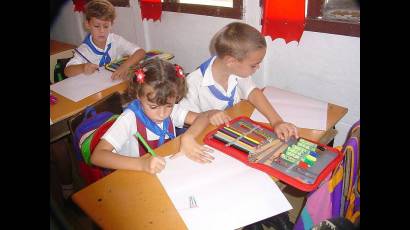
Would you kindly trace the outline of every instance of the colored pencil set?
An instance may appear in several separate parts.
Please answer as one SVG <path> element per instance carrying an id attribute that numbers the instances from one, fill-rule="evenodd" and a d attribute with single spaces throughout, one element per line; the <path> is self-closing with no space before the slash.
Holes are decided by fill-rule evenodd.
<path id="1" fill-rule="evenodd" d="M 279 139 L 270 127 L 264 125 L 253 121 L 247 117 L 242 116 L 234 119 L 226 126 L 222 125 L 208 133 L 204 139 L 205 143 L 235 158 L 252 167 L 262 171 L 304 191 L 311 191 L 316 188 L 325 177 L 342 159 L 343 155 L 339 150 L 302 138 L 291 137 L 286 142 Z"/>
<path id="2" fill-rule="evenodd" d="M 261 127 L 257 125 L 252 124 L 247 121 L 239 121 L 234 123 L 229 126 L 224 126 L 218 129 L 213 136 L 213 138 L 224 143 L 228 147 L 230 146 L 248 154 L 251 154 L 259 151 L 261 147 L 272 142 L 275 139 L 277 139 L 274 133 Z"/>

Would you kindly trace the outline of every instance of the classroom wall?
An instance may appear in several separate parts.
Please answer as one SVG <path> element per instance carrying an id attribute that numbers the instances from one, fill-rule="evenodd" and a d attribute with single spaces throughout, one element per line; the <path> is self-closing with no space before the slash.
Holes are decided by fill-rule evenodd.
<path id="1" fill-rule="evenodd" d="M 260 69 L 253 76 L 257 85 L 262 87 L 271 85 L 314 98 L 347 107 L 349 111 L 336 127 L 339 132 L 335 140 L 336 145 L 342 144 L 351 125 L 360 118 L 360 38 L 305 31 L 299 43 L 293 42 L 286 44 L 282 38 L 272 41 L 270 37 L 266 37 L 268 47 L 267 54 Z M 137 0 L 130 0 L 131 8 L 117 7 L 117 18 L 114 24 L 114 32 L 121 35 L 145 49 L 159 49 L 170 52 L 175 55 L 174 61 L 184 67 L 186 72 L 191 72 L 204 60 L 210 55 L 209 43 L 214 33 L 225 25 L 236 20 L 224 18 L 169 12 L 163 12 L 161 21 L 141 21 L 140 11 Z M 68 1 L 61 11 L 50 31 L 50 38 L 74 44 L 80 44 L 86 34 L 82 25 L 83 16 L 76 11 L 74 14 L 72 1 Z M 260 14 L 259 1 L 249 0 L 244 0 L 245 15 L 243 21 L 260 30 Z"/>

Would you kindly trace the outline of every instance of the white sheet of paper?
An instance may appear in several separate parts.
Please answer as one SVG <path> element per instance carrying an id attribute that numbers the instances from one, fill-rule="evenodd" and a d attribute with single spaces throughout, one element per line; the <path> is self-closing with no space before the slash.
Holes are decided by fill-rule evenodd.
<path id="1" fill-rule="evenodd" d="M 322 101 L 284 90 L 271 86 L 265 88 L 263 92 L 269 101 L 284 121 L 292 123 L 300 128 L 304 128 L 320 130 L 326 130 L 327 122 L 327 117 L 328 103 Z M 255 109 L 250 118 L 253 120 L 268 123 L 268 121 L 259 111 Z"/>
<path id="2" fill-rule="evenodd" d="M 90 75 L 81 74 L 77 76 L 67 78 L 50 86 L 50 89 L 75 102 L 79 101 L 91 95 L 99 92 L 105 89 L 118 84 L 124 80 L 111 80 L 112 72 L 109 71 L 103 68 L 100 68 L 100 71 L 96 71 Z"/>
<path id="3" fill-rule="evenodd" d="M 254 169 L 231 157 L 215 149 L 212 154 L 215 158 L 214 162 L 207 164 L 200 164 L 193 161 L 184 156 L 173 159 L 166 158 L 166 166 L 164 170 L 157 175 L 161 183 L 188 228 L 193 230 L 202 229 L 225 230 L 232 229 L 236 229 L 281 213 L 292 209 L 292 207 L 270 176 L 258 170 Z M 189 196 L 194 197 L 197 204 L 197 208 L 190 208 Z"/>

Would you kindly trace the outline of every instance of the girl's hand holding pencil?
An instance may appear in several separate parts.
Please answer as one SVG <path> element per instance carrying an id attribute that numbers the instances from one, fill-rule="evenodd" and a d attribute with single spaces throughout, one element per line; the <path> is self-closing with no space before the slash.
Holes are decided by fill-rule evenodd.
<path id="1" fill-rule="evenodd" d="M 135 135 L 136 138 L 143 144 L 147 151 L 151 156 L 143 160 L 143 170 L 149 173 L 153 174 L 161 172 L 165 167 L 166 162 L 165 161 L 162 157 L 158 157 L 151 147 L 148 144 L 145 140 L 140 134 L 139 132 L 136 132 Z"/>
<path id="2" fill-rule="evenodd" d="M 150 156 L 144 159 L 143 160 L 143 171 L 145 171 L 152 174 L 160 173 L 165 167 L 166 163 L 164 159 L 164 158 L 156 156 L 158 157 L 156 157 Z"/>

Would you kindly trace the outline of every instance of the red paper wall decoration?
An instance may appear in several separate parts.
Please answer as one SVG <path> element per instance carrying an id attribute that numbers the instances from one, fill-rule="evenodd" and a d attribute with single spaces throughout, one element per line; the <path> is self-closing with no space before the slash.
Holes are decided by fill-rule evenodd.
<path id="1" fill-rule="evenodd" d="M 74 7 L 74 11 L 83 12 L 85 7 L 86 1 L 87 0 L 73 0 Z"/>
<path id="2" fill-rule="evenodd" d="M 305 0 L 264 0 L 263 9 L 262 34 L 270 36 L 273 41 L 277 38 L 283 38 L 287 44 L 288 43 L 294 40 L 299 41 L 301 37 L 304 30 L 305 22 Z"/>
<path id="3" fill-rule="evenodd" d="M 147 20 L 152 19 L 155 21 L 158 20 L 160 20 L 162 11 L 162 5 L 161 0 L 140 0 L 140 4 L 142 20 L 147 19 Z"/>

